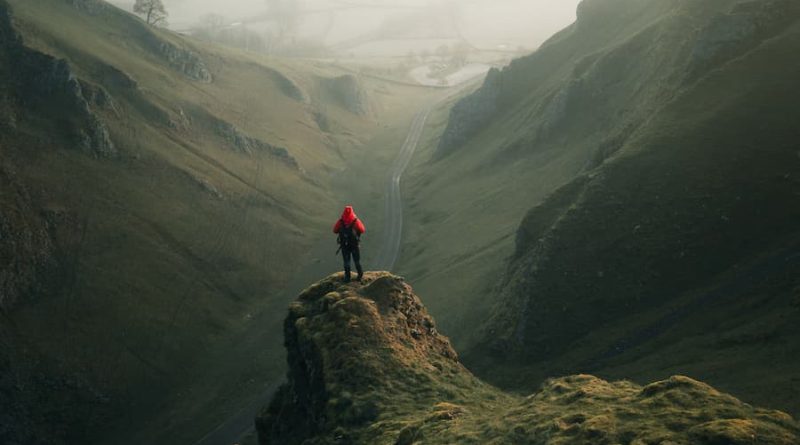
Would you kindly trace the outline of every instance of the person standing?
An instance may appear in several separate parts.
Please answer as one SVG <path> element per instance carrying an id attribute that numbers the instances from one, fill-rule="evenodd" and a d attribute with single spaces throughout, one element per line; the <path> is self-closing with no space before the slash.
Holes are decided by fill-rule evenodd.
<path id="1" fill-rule="evenodd" d="M 363 270 L 360 261 L 360 238 L 366 231 L 364 224 L 359 219 L 355 213 L 352 206 L 346 206 L 340 218 L 334 226 L 333 232 L 338 235 L 337 240 L 343 257 L 344 267 L 344 282 L 351 282 L 351 257 L 355 265 L 358 274 L 357 278 L 360 282 L 363 277 Z"/>

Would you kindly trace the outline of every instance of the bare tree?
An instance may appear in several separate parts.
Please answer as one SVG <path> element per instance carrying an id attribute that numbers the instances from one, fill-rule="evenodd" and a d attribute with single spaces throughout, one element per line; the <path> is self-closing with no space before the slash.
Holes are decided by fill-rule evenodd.
<path id="1" fill-rule="evenodd" d="M 134 12 L 143 16 L 147 24 L 155 26 L 164 26 L 168 23 L 166 21 L 168 14 L 161 0 L 136 0 L 133 9 Z"/>

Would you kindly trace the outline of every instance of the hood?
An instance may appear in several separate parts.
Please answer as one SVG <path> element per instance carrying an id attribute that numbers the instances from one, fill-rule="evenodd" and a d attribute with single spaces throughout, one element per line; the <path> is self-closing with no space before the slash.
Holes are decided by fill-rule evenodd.
<path id="1" fill-rule="evenodd" d="M 357 217 L 352 207 L 353 206 L 346 206 L 341 216 L 341 218 L 346 225 L 348 225 L 354 221 Z"/>

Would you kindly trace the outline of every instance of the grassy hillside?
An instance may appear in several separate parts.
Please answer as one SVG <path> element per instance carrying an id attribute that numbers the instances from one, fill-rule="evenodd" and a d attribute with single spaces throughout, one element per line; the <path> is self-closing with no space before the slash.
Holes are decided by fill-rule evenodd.
<path id="1" fill-rule="evenodd" d="M 662 78 L 666 76 L 660 65 L 649 66 L 635 74 L 613 61 L 595 63 L 601 53 L 610 53 L 634 63 L 654 48 L 644 45 L 631 49 L 624 44 L 633 35 L 638 35 L 664 10 L 669 2 L 633 2 L 607 12 L 609 2 L 587 2 L 581 9 L 578 22 L 552 38 L 531 56 L 517 60 L 501 71 L 492 70 L 479 91 L 454 105 L 448 117 L 441 115 L 425 150 L 420 151 L 409 182 L 411 219 L 408 241 L 399 270 L 414 279 L 421 291 L 435 295 L 458 295 L 457 300 L 431 301 L 429 305 L 458 345 L 464 345 L 472 327 L 484 318 L 492 303 L 491 294 L 514 248 L 514 232 L 528 209 L 593 165 L 604 145 L 612 145 L 643 115 L 630 104 L 641 97 L 651 96 L 664 89 Z M 604 100 L 594 93 L 583 95 L 581 89 L 607 90 L 611 83 L 615 89 L 606 91 L 608 100 L 594 105 L 587 102 Z"/>
<path id="2" fill-rule="evenodd" d="M 312 62 L 271 60 L 198 44 L 171 33 L 146 27 L 138 18 L 95 0 L 0 1 L 0 231 L 0 306 L 1 417 L 0 440 L 4 443 L 191 443 L 265 389 L 264 378 L 278 378 L 283 370 L 279 319 L 287 301 L 281 292 L 291 277 L 311 259 L 312 251 L 347 197 L 331 191 L 354 157 L 379 159 L 393 145 L 376 145 L 410 120 L 421 91 L 353 78 L 348 85 L 359 90 L 356 99 L 330 87 L 345 72 Z M 383 171 L 368 171 L 363 184 L 381 183 Z M 356 114 L 346 108 L 368 100 L 370 114 Z"/>
<path id="3" fill-rule="evenodd" d="M 558 34 L 534 54 L 490 75 L 481 90 L 452 106 L 450 121 L 431 134 L 427 153 L 416 160 L 413 242 L 405 251 L 401 273 L 421 281 L 420 291 L 453 289 L 430 300 L 431 310 L 468 351 L 465 361 L 479 373 L 504 386 L 532 390 L 546 377 L 583 372 L 646 382 L 678 373 L 698 377 L 748 400 L 797 412 L 797 278 L 800 157 L 797 152 L 798 66 L 793 56 L 800 48 L 800 13 L 795 2 L 586 0 L 580 8 L 577 23 Z M 491 318 L 482 330 L 469 341 L 477 320 Z M 498 302 L 488 318 L 485 312 L 496 294 Z"/>
<path id="4" fill-rule="evenodd" d="M 328 277 L 305 290 L 291 306 L 284 327 L 289 366 L 288 380 L 258 418 L 259 442 L 264 445 L 323 444 L 345 443 L 378 445 L 445 444 L 524 444 L 537 445 L 656 444 L 689 443 L 700 445 L 733 444 L 794 444 L 800 439 L 800 426 L 786 413 L 752 407 L 703 383 L 679 375 L 641 387 L 629 381 L 608 382 L 586 374 L 548 380 L 528 397 L 505 393 L 478 380 L 461 365 L 447 338 L 441 334 L 419 298 L 404 280 L 386 273 L 368 273 L 363 284 L 343 284 L 341 273 Z"/>

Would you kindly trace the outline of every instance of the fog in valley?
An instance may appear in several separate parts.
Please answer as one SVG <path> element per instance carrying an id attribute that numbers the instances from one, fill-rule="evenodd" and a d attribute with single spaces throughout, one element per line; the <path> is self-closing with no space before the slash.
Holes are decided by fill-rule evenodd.
<path id="1" fill-rule="evenodd" d="M 800 0 L 0 0 L 0 445 L 234 445 L 303 444 L 360 445 L 577 444 L 800 445 L 800 108 Z"/>
<path id="2" fill-rule="evenodd" d="M 214 0 L 163 0 L 169 15 L 168 27 L 179 32 L 255 51 L 301 56 L 370 58 L 391 57 L 397 58 L 442 56 L 446 53 L 468 53 L 472 60 L 492 61 L 500 53 L 518 53 L 533 50 L 554 33 L 574 21 L 578 0 L 474 0 L 464 1 L 442 0 L 234 0 L 222 2 Z M 112 0 L 120 7 L 131 11 L 133 0 Z"/>

